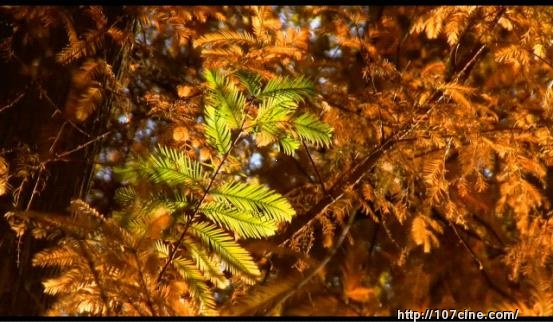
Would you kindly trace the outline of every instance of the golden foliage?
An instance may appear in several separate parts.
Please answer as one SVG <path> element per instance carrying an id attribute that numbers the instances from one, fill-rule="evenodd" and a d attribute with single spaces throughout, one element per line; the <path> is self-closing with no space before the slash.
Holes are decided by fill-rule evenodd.
<path id="1" fill-rule="evenodd" d="M 72 308 L 92 314 L 106 314 L 104 296 L 84 255 L 109 256 L 110 268 L 98 267 L 99 276 L 120 289 L 105 287 L 109 300 L 124 303 L 119 314 L 149 314 L 147 292 L 159 314 L 210 312 L 220 299 L 205 290 L 218 290 L 224 314 L 298 314 L 332 305 L 345 308 L 334 312 L 367 315 L 397 307 L 471 307 L 488 309 L 498 302 L 531 314 L 549 314 L 552 290 L 546 279 L 551 275 L 552 233 L 550 227 L 553 99 L 552 64 L 553 9 L 546 7 L 477 6 L 397 7 L 359 6 L 249 6 L 141 7 L 124 9 L 125 13 L 138 19 L 133 32 L 127 30 L 101 6 L 75 8 L 84 25 L 70 9 L 3 8 L 25 35 L 15 33 L 0 46 L 9 58 L 17 48 L 48 38 L 56 26 L 67 44 L 52 51 L 52 58 L 72 72 L 63 116 L 73 123 L 85 124 L 116 96 L 128 99 L 126 110 L 115 99 L 113 115 L 124 110 L 134 118 L 120 130 L 115 149 L 138 151 L 147 156 L 154 142 L 167 143 L 210 170 L 225 160 L 220 170 L 226 180 L 276 184 L 299 215 L 290 223 L 274 227 L 275 236 L 258 255 L 271 264 L 264 281 L 250 287 L 236 276 L 228 279 L 197 250 L 198 236 L 184 240 L 185 248 L 178 262 L 182 270 L 167 277 L 172 282 L 159 289 L 154 286 L 153 271 L 161 265 L 153 254 L 153 240 L 164 238 L 169 230 L 182 231 L 187 217 L 183 212 L 170 213 L 162 207 L 143 213 L 145 225 L 137 238 L 118 236 L 140 253 L 138 259 L 93 248 L 93 239 L 77 239 L 36 257 L 38 261 L 67 267 L 63 276 L 46 281 L 46 290 L 62 299 L 58 312 Z M 316 95 L 293 108 L 315 114 L 333 127 L 332 146 L 301 146 L 283 159 L 278 153 L 279 136 L 267 131 L 251 136 L 248 131 L 261 112 L 256 84 L 299 74 L 313 81 Z M 222 143 L 242 140 L 232 155 L 219 156 L 204 138 L 206 119 L 202 113 L 206 98 L 201 71 L 218 68 L 226 74 L 251 71 L 262 77 L 247 85 L 232 85 L 244 91 L 244 128 L 237 118 Z M 26 222 L 7 217 L 19 236 L 32 221 L 56 226 L 67 234 L 117 237 L 118 232 L 81 205 L 91 219 L 79 218 L 80 228 L 65 217 L 29 215 Z M 37 155 L 18 153 L 16 158 L 0 157 L 0 195 L 7 195 L 7 178 L 25 188 L 41 161 Z M 127 42 L 134 44 L 127 58 L 130 76 L 123 80 L 115 65 L 99 53 Z M 204 192 L 205 187 L 177 186 L 154 188 L 137 179 L 138 196 L 154 193 L 182 193 L 188 198 Z M 364 234 L 347 234 L 345 247 L 338 240 L 350 217 L 359 211 L 367 215 L 351 224 Z M 323 266 L 306 293 L 294 288 L 324 260 Z M 282 121 L 277 130 L 287 135 L 291 125 Z M 513 303 L 503 299 L 510 296 L 530 298 Z M 139 268 L 144 268 L 145 285 L 138 279 Z M 125 290 L 129 299 L 118 299 L 119 290 Z M 217 111 L 227 108 L 228 101 L 213 107 Z M 280 300 L 289 292 L 296 294 L 282 304 Z M 79 281 L 77 267 L 86 276 Z M 175 242 L 167 239 L 158 249 Z M 232 84 L 239 83 L 238 76 L 231 76 Z M 64 296 L 68 289 L 79 296 Z M 397 290 L 410 288 L 409 296 Z M 9 189 L 14 196 L 23 189 Z M 257 168 L 253 155 L 261 159 Z M 523 286 L 516 288 L 509 278 Z M 204 302 L 195 299 L 205 293 Z M 237 232 L 230 239 L 242 238 Z M 469 282 L 474 288 L 463 288 Z"/>
<path id="2" fill-rule="evenodd" d="M 550 316 L 553 312 L 553 307 L 552 284 L 549 275 L 542 269 L 535 269 L 529 276 L 529 281 L 528 286 L 530 290 L 529 297 L 523 300 L 518 300 L 514 303 L 504 302 L 499 305 L 499 309 L 504 310 L 508 310 L 513 312 L 517 312 L 522 316 Z"/>
<path id="3" fill-rule="evenodd" d="M 205 64 L 209 68 L 220 68 L 245 69 L 261 75 L 265 78 L 276 76 L 274 69 L 277 65 L 281 69 L 290 69 L 294 61 L 299 61 L 304 57 L 307 49 L 308 32 L 304 30 L 297 31 L 295 28 L 289 27 L 283 30 L 280 20 L 273 17 L 273 12 L 266 6 L 254 6 L 246 9 L 252 13 L 251 21 L 253 32 L 225 30 L 206 34 L 194 41 L 194 46 L 201 48 L 202 54 L 206 60 Z"/>
<path id="4" fill-rule="evenodd" d="M 91 30 L 83 34 L 80 39 L 76 34 L 69 20 L 64 20 L 64 24 L 68 33 L 69 43 L 64 49 L 57 54 L 57 61 L 63 64 L 67 64 L 86 56 L 91 56 L 95 54 L 99 48 L 103 47 L 105 39 L 103 35 L 107 32 L 107 28 L 108 21 L 103 12 L 102 8 L 98 6 L 92 6 L 85 9 L 85 11 L 89 17 L 95 24 L 96 30 Z"/>
<path id="5" fill-rule="evenodd" d="M 280 315 L 279 312 L 282 308 L 274 308 L 271 310 L 270 305 L 276 302 L 284 295 L 295 287 L 300 280 L 299 274 L 293 274 L 287 277 L 282 277 L 277 280 L 267 282 L 256 286 L 250 289 L 251 296 L 242 297 L 242 300 L 236 303 L 228 304 L 230 305 L 222 310 L 222 315 L 228 315 L 243 316 L 256 315 L 256 313 L 263 313 L 266 315 Z M 267 311 L 267 307 L 269 307 L 269 311 Z"/>
<path id="6" fill-rule="evenodd" d="M 427 217 L 423 215 L 417 215 L 413 220 L 411 227 L 411 235 L 416 245 L 422 245 L 425 253 L 429 253 L 433 247 L 434 248 L 439 247 L 440 244 L 436 234 L 442 234 L 443 230 L 442 226 L 435 220 Z"/>
<path id="7" fill-rule="evenodd" d="M 86 315 L 172 315 L 177 312 L 190 314 L 213 312 L 207 307 L 196 306 L 199 310 L 187 308 L 188 300 L 182 299 L 183 295 L 194 291 L 192 283 L 185 289 L 182 280 L 176 279 L 167 285 L 159 288 L 155 280 L 160 262 L 155 252 L 157 236 L 167 225 L 165 212 L 161 210 L 153 218 L 148 225 L 149 229 L 144 236 L 134 236 L 128 231 L 120 227 L 116 221 L 105 218 L 83 201 L 76 200 L 71 203 L 72 218 L 60 215 L 27 212 L 16 214 L 24 219 L 29 218 L 39 223 L 62 230 L 67 236 L 55 247 L 40 252 L 33 258 L 33 265 L 45 267 L 58 267 L 62 274 L 48 279 L 43 283 L 46 293 L 57 296 L 58 300 L 47 314 L 56 315 L 65 312 L 73 312 Z"/>
<path id="8" fill-rule="evenodd" d="M 2 157 L 0 155 L 0 197 L 8 192 L 8 189 L 9 169 L 7 161 Z"/>

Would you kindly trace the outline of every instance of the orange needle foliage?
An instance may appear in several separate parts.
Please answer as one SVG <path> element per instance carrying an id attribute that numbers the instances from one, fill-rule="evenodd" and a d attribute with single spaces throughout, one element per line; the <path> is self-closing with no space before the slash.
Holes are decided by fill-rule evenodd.
<path id="1" fill-rule="evenodd" d="M 16 80 L 0 96 L 0 134 L 6 133 L 0 147 L 0 196 L 6 222 L 0 247 L 13 254 L 2 268 L 0 276 L 15 276 L 14 264 L 28 265 L 67 267 L 81 261 L 86 269 L 81 291 L 73 283 L 81 274 L 69 269 L 53 280 L 49 271 L 39 271 L 32 281 L 37 314 L 138 315 L 238 314 L 259 315 L 396 315 L 397 309 L 520 310 L 521 315 L 553 315 L 552 261 L 553 251 L 553 223 L 550 217 L 553 197 L 553 7 L 470 6 L 407 7 L 399 6 L 320 6 L 74 7 L 2 7 L 0 11 L 8 27 L 0 40 L 1 56 Z M 193 241 L 224 234 L 206 223 L 210 214 L 228 225 L 227 217 L 244 215 L 200 207 L 223 200 L 211 187 L 225 187 L 239 198 L 245 181 L 261 195 L 278 194 L 280 203 L 294 210 L 260 239 L 244 238 L 242 227 L 220 239 L 239 250 L 255 273 L 245 279 L 238 270 L 208 266 L 221 257 L 216 250 L 204 255 Z M 121 176 L 111 171 L 138 155 L 146 160 L 160 143 L 213 175 L 159 188 L 146 180 Z M 64 197 L 87 199 L 72 202 L 71 211 L 93 214 L 93 219 L 67 223 L 61 214 L 70 205 L 67 200 L 52 210 L 45 207 L 40 195 L 58 184 L 49 174 L 60 163 L 86 171 L 58 183 L 81 188 L 80 192 L 64 190 Z M 125 231 L 113 191 L 131 182 L 137 194 L 129 200 L 134 213 L 149 213 L 140 238 Z M 183 194 L 182 204 L 192 203 L 192 219 L 170 207 L 149 209 L 142 199 L 154 195 Z M 35 112 L 47 115 L 28 139 L 13 121 Z M 31 247 L 21 260 L 13 250 L 34 239 L 26 231 L 47 239 L 45 253 Z M 25 296 L 1 297 L 1 313 L 10 315 Z M 180 275 L 163 267 L 168 254 L 179 253 Z M 0 294 L 23 292 L 23 281 L 11 287 L 0 280 Z M 249 211 L 263 210 L 240 199 L 229 199 L 228 206 L 250 207 Z M 97 234 L 86 231 L 87 238 L 101 237 L 101 241 L 77 241 L 82 229 L 99 229 Z M 208 70 L 221 71 L 225 83 L 210 82 Z M 121 278 L 119 287 L 105 287 L 115 270 Z M 102 251 L 117 242 L 134 251 Z M 269 225 L 258 217 L 253 225 Z M 41 297 L 43 286 L 52 298 Z M 51 87 L 57 74 L 63 81 Z M 225 118 L 231 125 L 216 127 Z"/>

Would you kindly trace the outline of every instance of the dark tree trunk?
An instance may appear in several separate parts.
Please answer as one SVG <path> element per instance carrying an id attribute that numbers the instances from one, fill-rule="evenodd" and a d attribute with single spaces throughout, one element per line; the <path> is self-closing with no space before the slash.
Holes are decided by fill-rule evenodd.
<path id="1" fill-rule="evenodd" d="M 56 62 L 56 53 L 68 43 L 66 31 L 58 26 L 50 27 L 47 39 L 25 40 L 32 31 L 24 29 L 26 23 L 14 19 L 9 9 L 0 16 L 0 41 L 10 38 L 15 56 L 0 58 L 0 68 L 4 77 L 0 77 L 0 154 L 9 162 L 11 193 L 0 197 L 0 214 L 15 210 L 31 210 L 45 212 L 64 212 L 72 198 L 84 198 L 87 193 L 94 162 L 101 139 L 65 156 L 63 160 L 53 161 L 62 153 L 83 145 L 107 130 L 110 114 L 110 98 L 105 96 L 104 101 L 87 121 L 77 124 L 69 120 L 63 110 L 71 87 L 71 73 L 78 67 L 79 61 L 64 66 Z M 50 297 L 43 295 L 42 279 L 50 272 L 32 266 L 32 258 L 35 253 L 54 241 L 35 240 L 29 232 L 18 238 L 2 215 L 0 221 L 0 315 L 41 315 L 49 305 Z M 113 72 L 119 74 L 123 58 L 121 47 L 111 46 L 99 49 L 95 56 L 103 58 L 113 66 Z M 16 159 L 26 154 L 36 159 L 28 162 L 32 167 L 26 169 L 31 175 L 25 180 L 17 176 Z M 110 22 L 124 17 L 120 8 L 103 8 Z M 77 18 L 80 8 L 56 8 L 51 10 L 64 10 L 74 16 L 73 23 L 78 31 L 82 19 Z M 126 17 L 121 26 L 132 28 L 130 19 Z M 20 187 L 19 199 L 14 199 L 13 192 Z M 35 10 L 44 10 L 43 6 Z"/>

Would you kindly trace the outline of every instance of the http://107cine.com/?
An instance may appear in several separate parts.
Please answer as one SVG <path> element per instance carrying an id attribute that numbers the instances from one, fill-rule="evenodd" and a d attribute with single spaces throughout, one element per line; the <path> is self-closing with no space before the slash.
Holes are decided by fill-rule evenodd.
<path id="1" fill-rule="evenodd" d="M 427 309 L 423 312 L 408 309 L 402 310 L 398 309 L 397 314 L 398 320 L 412 320 L 415 322 L 418 320 L 445 320 L 449 319 L 468 320 L 511 320 L 516 320 L 518 317 L 518 309 L 514 311 L 489 311 L 485 312 L 479 311 L 447 309 Z"/>

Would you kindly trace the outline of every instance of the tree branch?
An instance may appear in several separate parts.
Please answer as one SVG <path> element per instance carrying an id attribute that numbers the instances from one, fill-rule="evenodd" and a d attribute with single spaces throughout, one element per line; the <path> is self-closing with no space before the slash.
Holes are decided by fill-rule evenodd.
<path id="1" fill-rule="evenodd" d="M 221 161 L 216 169 L 212 175 L 207 187 L 204 192 L 202 196 L 194 209 L 183 231 L 180 235 L 177 241 L 171 251 L 166 262 L 159 273 L 155 282 L 159 285 L 162 278 L 169 265 L 174 259 L 176 255 L 178 248 L 182 243 L 190 225 L 196 216 L 200 208 L 208 194 L 214 182 L 216 177 L 219 173 L 223 165 L 226 161 L 230 153 L 238 142 L 242 137 L 242 132 L 246 119 L 245 117 L 241 125 L 239 133 L 229 148 L 222 157 Z"/>
<path id="2" fill-rule="evenodd" d="M 433 105 L 422 115 L 417 120 L 402 127 L 393 135 L 387 139 L 378 147 L 371 152 L 356 166 L 351 171 L 349 175 L 345 175 L 330 188 L 328 193 L 313 207 L 305 214 L 299 217 L 294 221 L 281 233 L 276 236 L 273 240 L 280 244 L 292 237 L 301 228 L 313 222 L 317 215 L 344 195 L 344 188 L 350 186 L 355 187 L 374 166 L 381 156 L 395 146 L 395 144 L 403 139 L 425 119 L 430 113 L 434 109 L 435 105 Z M 463 75 L 465 79 L 469 76 L 470 72 L 477 62 L 486 46 L 482 45 L 472 58 L 467 62 L 461 70 L 454 75 L 453 79 L 458 79 Z M 432 102 L 438 100 L 442 96 L 439 90 L 435 89 L 427 102 Z M 505 7 L 500 9 L 492 25 L 492 29 L 505 11 Z"/>
<path id="3" fill-rule="evenodd" d="M 136 249 L 132 249 L 132 253 L 136 263 L 140 282 L 142 287 L 144 290 L 146 297 L 146 303 L 150 311 L 152 316 L 156 316 L 156 313 L 151 299 L 151 295 L 145 281 L 141 266 Z"/>
<path id="4" fill-rule="evenodd" d="M 0 113 L 10 108 L 16 104 L 23 98 L 26 93 L 26 91 L 23 91 L 10 102 L 9 103 L 5 105 L 0 108 Z"/>
<path id="5" fill-rule="evenodd" d="M 484 266 L 482 262 L 478 257 L 474 251 L 466 241 L 459 233 L 454 223 L 441 214 L 438 210 L 434 208 L 434 214 L 436 214 L 440 220 L 446 222 L 453 231 L 463 246 L 467 251 L 470 255 L 473 260 L 477 265 L 478 269 L 482 276 L 486 281 L 489 286 L 496 292 L 503 297 L 511 301 L 514 301 L 514 298 L 509 294 L 496 285 L 491 279 Z"/>
<path id="6" fill-rule="evenodd" d="M 278 307 L 283 304 L 286 300 L 302 288 L 314 277 L 320 273 L 323 268 L 327 265 L 336 253 L 341 246 L 345 239 L 356 217 L 357 211 L 354 211 L 350 216 L 349 220 L 348 220 L 334 246 L 327 255 L 321 262 L 318 266 L 313 269 L 310 274 L 309 274 L 298 283 L 296 287 L 290 290 L 275 303 L 272 307 Z"/>
<path id="7" fill-rule="evenodd" d="M 110 316 L 111 314 L 111 310 L 108 297 L 102 282 L 99 274 L 95 267 L 93 260 L 88 251 L 85 244 L 82 240 L 78 240 L 79 245 L 83 255 L 92 274 L 95 282 L 99 289 L 101 299 L 105 306 L 107 315 Z"/>
<path id="8" fill-rule="evenodd" d="M 324 194 L 326 195 L 327 193 L 327 191 L 325 187 L 324 182 L 318 170 L 314 161 L 306 144 L 304 140 L 302 139 L 301 141 L 304 148 L 313 168 L 315 172 L 319 183 L 321 187 Z"/>
<path id="9" fill-rule="evenodd" d="M 57 158 L 62 158 L 68 155 L 78 151 L 84 148 L 93 143 L 102 139 L 112 132 L 111 131 L 111 130 L 100 135 L 95 138 L 84 143 L 78 146 L 73 149 L 67 151 L 56 155 Z"/>

